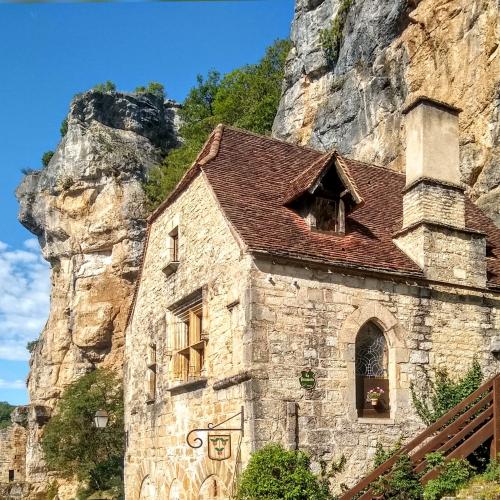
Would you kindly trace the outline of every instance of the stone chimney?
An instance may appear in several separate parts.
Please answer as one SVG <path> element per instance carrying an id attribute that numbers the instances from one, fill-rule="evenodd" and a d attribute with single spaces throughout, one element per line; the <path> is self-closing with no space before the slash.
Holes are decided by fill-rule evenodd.
<path id="1" fill-rule="evenodd" d="M 394 243 L 418 264 L 428 279 L 472 286 L 484 287 L 486 283 L 486 247 L 485 234 L 466 228 L 465 217 L 465 188 L 460 181 L 460 172 L 458 122 L 459 109 L 425 97 L 420 97 L 404 109 L 406 136 L 406 184 L 403 196 L 403 220 L 402 227 L 394 236 Z"/>

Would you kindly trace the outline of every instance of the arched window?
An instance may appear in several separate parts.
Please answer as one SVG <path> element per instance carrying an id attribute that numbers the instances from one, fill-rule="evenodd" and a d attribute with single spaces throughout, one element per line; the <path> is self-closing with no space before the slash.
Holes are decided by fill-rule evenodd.
<path id="1" fill-rule="evenodd" d="M 389 417 L 390 413 L 389 398 L 388 355 L 387 342 L 381 329 L 374 323 L 370 321 L 361 328 L 356 338 L 355 351 L 356 379 L 356 404 L 359 417 L 374 417 L 378 418 Z"/>

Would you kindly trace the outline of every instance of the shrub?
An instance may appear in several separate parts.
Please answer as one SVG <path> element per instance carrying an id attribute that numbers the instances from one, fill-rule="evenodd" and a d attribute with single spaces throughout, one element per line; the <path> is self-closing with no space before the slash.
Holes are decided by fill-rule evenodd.
<path id="1" fill-rule="evenodd" d="M 349 11 L 354 1 L 355 0 L 342 0 L 339 7 L 338 11 L 329 28 L 321 30 L 320 35 L 320 43 L 329 66 L 333 67 L 336 63 L 338 59 L 342 42 L 343 32 Z"/>
<path id="2" fill-rule="evenodd" d="M 141 94 L 146 93 L 150 93 L 158 96 L 164 98 L 165 96 L 165 92 L 164 87 L 161 83 L 153 81 L 148 83 L 147 87 L 142 86 L 136 87 L 135 92 Z"/>
<path id="3" fill-rule="evenodd" d="M 439 459 L 436 453 L 429 454 L 426 458 L 430 465 L 441 467 L 440 473 L 438 477 L 427 482 L 424 489 L 424 500 L 438 500 L 445 496 L 454 494 L 460 488 L 466 484 L 473 476 L 474 470 L 467 460 L 463 459 L 454 459 L 444 462 L 443 458 Z M 435 456 L 431 460 L 429 455 Z"/>
<path id="4" fill-rule="evenodd" d="M 0 429 L 6 428 L 7 427 L 11 425 L 11 414 L 15 407 L 6 402 L 0 402 Z"/>
<path id="5" fill-rule="evenodd" d="M 331 498 L 326 482 L 318 479 L 310 470 L 310 459 L 306 453 L 299 451 L 288 451 L 275 444 L 270 444 L 253 454 L 246 468 L 241 475 L 236 498 L 240 500 L 256 500 L 260 499 L 273 500 L 308 500 L 312 499 L 321 500 Z"/>
<path id="6" fill-rule="evenodd" d="M 93 88 L 94 91 L 102 92 L 103 93 L 116 92 L 116 87 L 115 83 L 109 80 L 107 82 L 101 83 L 96 84 Z"/>
<path id="7" fill-rule="evenodd" d="M 475 358 L 470 368 L 464 376 L 455 381 L 451 378 L 446 370 L 437 370 L 435 376 L 435 382 L 429 381 L 428 386 L 418 395 L 413 383 L 411 386 L 411 392 L 413 404 L 417 413 L 426 425 L 430 425 L 471 394 L 480 387 L 483 377 L 482 371 L 478 361 Z"/>
<path id="8" fill-rule="evenodd" d="M 61 137 L 63 137 L 67 134 L 68 128 L 68 119 L 66 116 L 61 123 L 60 130 Z"/>
<path id="9" fill-rule="evenodd" d="M 414 500 L 421 499 L 423 494 L 423 489 L 418 475 L 414 472 L 412 463 L 408 455 L 402 454 L 398 459 L 389 473 L 379 478 L 372 487 L 375 493 L 385 499 L 402 500 Z"/>
<path id="10" fill-rule="evenodd" d="M 123 402 L 121 385 L 114 373 L 104 370 L 96 370 L 82 377 L 67 388 L 58 403 L 55 414 L 45 426 L 41 443 L 49 470 L 56 471 L 64 477 L 75 477 L 88 485 L 86 492 L 99 491 L 114 488 L 121 484 L 123 469 L 124 439 Z M 94 428 L 93 419 L 95 412 L 100 409 L 106 410 L 110 416 L 108 426 L 104 429 Z"/>
<path id="11" fill-rule="evenodd" d="M 27 349 L 29 353 L 32 353 L 35 349 L 38 344 L 39 341 L 37 340 L 33 340 L 35 341 L 29 341 L 26 346 L 26 350 Z"/>
<path id="12" fill-rule="evenodd" d="M 25 175 L 29 175 L 36 172 L 36 170 L 32 168 L 22 168 L 21 171 L 22 174 Z"/>
<path id="13" fill-rule="evenodd" d="M 376 447 L 374 458 L 374 469 L 378 467 L 383 463 L 389 459 L 396 453 L 399 451 L 402 445 L 402 438 L 400 438 L 393 446 L 386 450 L 384 449 L 383 445 L 379 442 L 377 442 Z"/>
<path id="14" fill-rule="evenodd" d="M 49 163 L 51 159 L 54 155 L 55 154 L 54 151 L 46 151 L 42 156 L 42 160 L 41 158 L 42 164 L 45 168 Z"/>

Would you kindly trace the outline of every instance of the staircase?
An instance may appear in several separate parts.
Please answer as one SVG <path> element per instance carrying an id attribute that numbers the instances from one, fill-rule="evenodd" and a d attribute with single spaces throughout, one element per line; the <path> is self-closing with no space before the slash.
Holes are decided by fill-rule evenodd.
<path id="1" fill-rule="evenodd" d="M 492 438 L 491 447 L 491 457 L 495 458 L 500 452 L 500 374 L 489 380 L 478 389 L 403 447 L 398 452 L 341 496 L 339 500 L 350 500 L 354 498 L 361 500 L 371 500 L 377 498 L 371 489 L 371 485 L 379 478 L 390 470 L 401 455 L 408 454 L 413 464 L 415 472 L 423 472 L 427 466 L 425 455 L 431 452 L 442 452 L 446 460 L 457 458 L 466 458 L 487 440 Z M 438 469 L 433 469 L 426 473 L 421 480 L 423 484 L 440 474 Z"/>

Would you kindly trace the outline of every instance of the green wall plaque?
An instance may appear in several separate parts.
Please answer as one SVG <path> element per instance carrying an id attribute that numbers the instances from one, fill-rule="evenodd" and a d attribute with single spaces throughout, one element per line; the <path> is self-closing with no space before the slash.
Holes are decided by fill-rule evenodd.
<path id="1" fill-rule="evenodd" d="M 309 390 L 314 389 L 314 388 L 316 384 L 316 377 L 315 373 L 311 370 L 306 370 L 308 371 L 303 371 L 301 372 L 301 376 L 299 378 L 299 382 L 302 388 Z"/>

